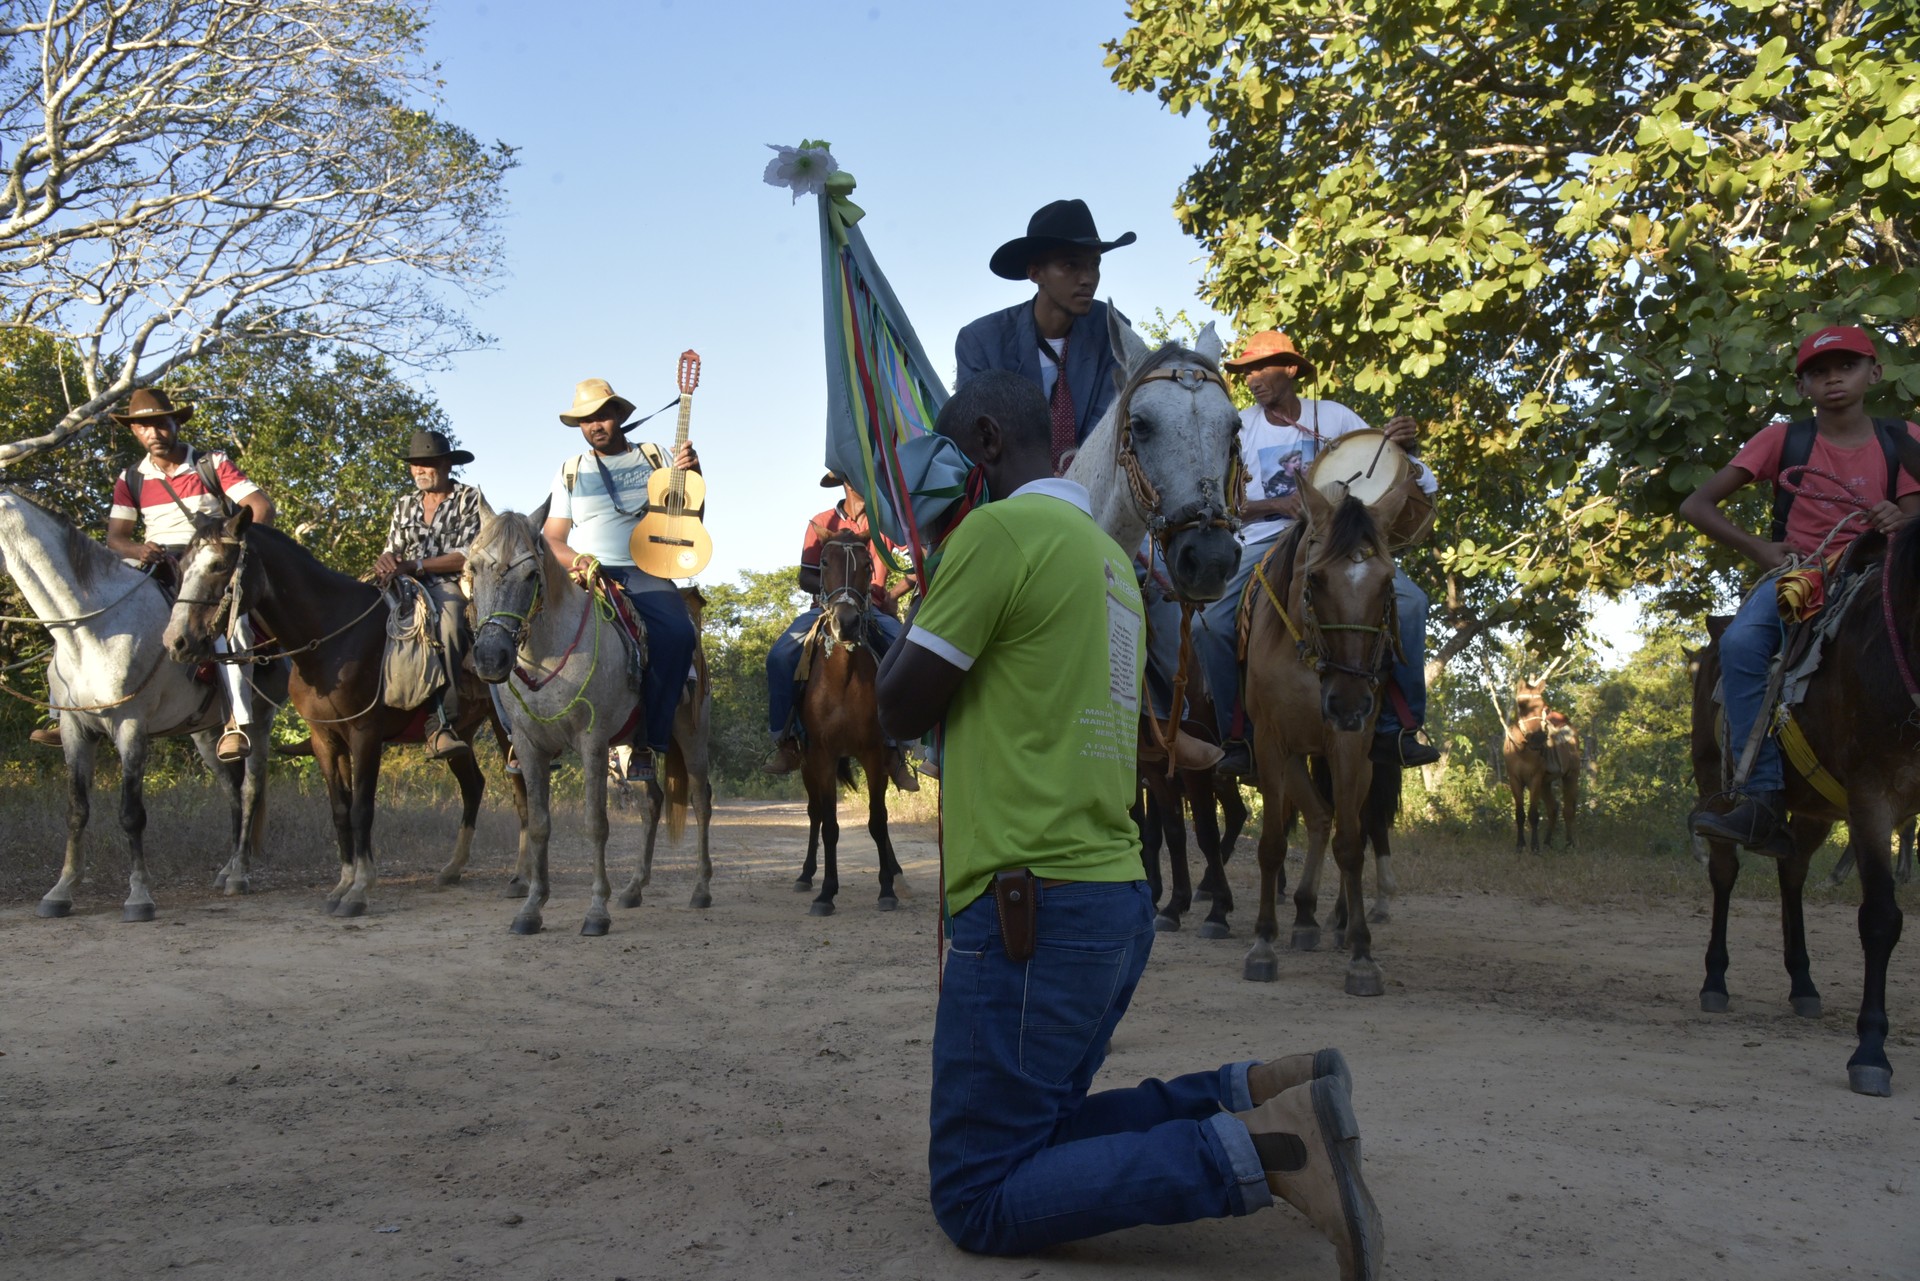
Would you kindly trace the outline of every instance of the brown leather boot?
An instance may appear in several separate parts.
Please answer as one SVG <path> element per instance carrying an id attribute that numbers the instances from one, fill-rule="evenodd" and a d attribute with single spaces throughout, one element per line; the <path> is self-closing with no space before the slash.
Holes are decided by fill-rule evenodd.
<path id="1" fill-rule="evenodd" d="M 1223 749 L 1179 730 L 1175 736 L 1172 755 L 1176 766 L 1180 770 L 1201 771 L 1211 770 L 1224 756 Z"/>
<path id="2" fill-rule="evenodd" d="M 471 750 L 469 744 L 462 740 L 443 724 L 435 724 L 426 736 L 425 745 L 428 757 L 433 760 L 443 761 Z"/>
<path id="3" fill-rule="evenodd" d="M 30 742 L 58 749 L 63 749 L 60 725 L 56 723 L 36 728 L 29 733 Z"/>
<path id="4" fill-rule="evenodd" d="M 903 792 L 918 792 L 920 788 L 918 780 L 909 766 L 903 751 L 898 748 L 890 748 L 888 752 L 888 769 L 890 778 L 896 788 Z"/>
<path id="5" fill-rule="evenodd" d="M 762 765 L 763 772 L 777 775 L 790 773 L 799 768 L 803 762 L 803 755 L 797 742 L 791 738 L 781 739 L 773 752 Z"/>
<path id="6" fill-rule="evenodd" d="M 251 752 L 251 742 L 247 734 L 234 723 L 229 722 L 216 747 L 216 758 L 224 763 L 237 763 L 245 760 Z"/>
<path id="7" fill-rule="evenodd" d="M 1234 1114 L 1247 1127 L 1263 1165 L 1270 1190 L 1302 1213 L 1334 1245 L 1342 1281 L 1376 1281 L 1380 1273 L 1385 1238 L 1380 1214 L 1362 1178 L 1359 1132 L 1345 1085 L 1335 1076 L 1324 1076 L 1290 1088 L 1248 1112 Z"/>
<path id="8" fill-rule="evenodd" d="M 1252 1104 L 1257 1107 L 1286 1090 L 1322 1077 L 1331 1077 L 1340 1080 L 1351 1096 L 1352 1080 L 1346 1060 L 1338 1048 L 1326 1048 L 1312 1052 L 1298 1053 L 1255 1064 L 1248 1069 L 1247 1084 Z"/>

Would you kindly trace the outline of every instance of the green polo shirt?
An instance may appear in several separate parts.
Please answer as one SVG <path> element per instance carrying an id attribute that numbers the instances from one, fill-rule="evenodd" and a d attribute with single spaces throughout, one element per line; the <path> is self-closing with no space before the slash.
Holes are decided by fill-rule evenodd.
<path id="1" fill-rule="evenodd" d="M 995 872 L 1025 866 L 1042 878 L 1123 883 L 1143 877 L 1138 834 L 1128 810 L 1135 789 L 1138 722 L 1144 659 L 1144 612 L 1132 569 L 1118 545 L 1090 518 L 1085 490 L 1073 482 L 1048 478 L 970 513 L 947 542 L 925 601 L 905 637 L 968 672 L 945 713 L 941 780 L 948 911 L 958 913 L 987 889 Z"/>

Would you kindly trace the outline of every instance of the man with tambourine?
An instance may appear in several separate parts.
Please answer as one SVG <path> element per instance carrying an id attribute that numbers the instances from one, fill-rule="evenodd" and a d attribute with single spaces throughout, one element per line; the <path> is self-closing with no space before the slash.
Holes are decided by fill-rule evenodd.
<path id="1" fill-rule="evenodd" d="M 1236 617 L 1239 601 L 1255 566 L 1302 513 L 1298 491 L 1316 462 L 1329 455 L 1343 436 L 1372 430 L 1354 411 L 1334 401 L 1300 397 L 1298 387 L 1312 380 L 1317 369 L 1286 334 L 1270 329 L 1251 336 L 1239 357 L 1223 362 L 1226 369 L 1244 377 L 1256 403 L 1242 411 L 1240 450 L 1248 473 L 1247 502 L 1241 511 L 1243 555 L 1227 592 L 1205 610 L 1203 656 L 1226 754 L 1219 767 L 1233 773 L 1251 772 L 1247 721 L 1239 704 L 1240 677 L 1236 652 Z M 1378 719 L 1373 756 L 1376 761 L 1413 766 L 1437 762 L 1439 753 L 1418 736 L 1425 716 L 1424 637 L 1429 598 L 1402 570 L 1395 570 L 1394 591 L 1403 657 L 1391 666 L 1392 685 Z M 1408 416 L 1397 416 L 1380 429 L 1388 441 L 1409 450 L 1418 439 L 1418 423 Z M 1438 488 L 1430 471 L 1417 460 L 1389 450 L 1394 470 L 1411 465 L 1419 491 L 1430 496 Z M 1378 456 L 1377 446 L 1364 451 Z M 1399 481 L 1397 472 L 1385 485 Z"/>

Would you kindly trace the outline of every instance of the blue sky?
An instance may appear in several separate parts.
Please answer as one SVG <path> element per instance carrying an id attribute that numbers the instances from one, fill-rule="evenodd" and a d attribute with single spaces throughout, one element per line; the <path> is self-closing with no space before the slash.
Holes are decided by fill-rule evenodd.
<path id="1" fill-rule="evenodd" d="M 500 507 L 532 508 L 580 438 L 556 422 L 578 379 L 603 376 L 645 412 L 671 398 L 677 355 L 691 346 L 705 361 L 691 426 L 709 480 L 714 559 L 703 582 L 795 562 L 805 520 L 822 507 L 824 376 L 816 211 L 761 181 L 769 144 L 824 138 L 857 181 L 866 237 L 942 376 L 951 379 L 953 336 L 967 320 L 1031 296 L 1031 287 L 992 277 L 986 259 L 1048 200 L 1086 198 L 1106 238 L 1131 229 L 1140 241 L 1107 256 L 1102 291 L 1137 321 L 1184 308 L 1199 321 L 1212 316 L 1195 298 L 1204 263 L 1171 211 L 1179 184 L 1207 155 L 1205 121 L 1168 114 L 1153 98 L 1118 91 L 1103 65 L 1102 43 L 1126 28 L 1119 2 L 714 4 L 674 0 L 526 5 L 498 0 L 442 0 L 427 42 L 445 80 L 445 115 L 481 136 L 521 148 L 511 180 L 504 284 L 469 311 L 496 343 L 424 378 L 478 461 L 464 470 Z M 671 413 L 638 434 L 671 439 Z"/>

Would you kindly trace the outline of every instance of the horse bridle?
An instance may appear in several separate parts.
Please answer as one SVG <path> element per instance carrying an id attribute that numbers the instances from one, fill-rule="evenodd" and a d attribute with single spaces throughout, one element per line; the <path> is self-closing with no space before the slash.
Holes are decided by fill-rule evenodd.
<path id="1" fill-rule="evenodd" d="M 824 561 L 829 551 L 838 551 L 843 555 L 846 581 L 820 597 L 822 611 L 832 611 L 837 604 L 844 602 L 853 604 L 857 607 L 858 631 L 854 638 L 838 640 L 851 651 L 857 650 L 865 643 L 872 606 L 870 590 L 855 590 L 851 583 L 858 556 L 864 549 L 864 545 L 848 541 L 828 541 L 821 546 L 824 577 Z M 836 641 L 831 629 L 826 632 L 825 643 L 829 656 Z M 872 567 L 869 561 L 868 584 L 872 579 Z"/>
<path id="2" fill-rule="evenodd" d="M 243 596 L 243 575 L 247 566 L 248 545 L 244 537 L 221 535 L 207 539 L 210 543 L 236 548 L 234 565 L 219 598 L 209 599 L 184 595 L 185 569 L 181 571 L 183 593 L 175 597 L 176 604 L 211 607 L 225 607 L 224 616 L 215 621 L 219 631 L 223 635 L 231 628 L 233 618 L 240 609 Z M 191 564 L 191 556 L 184 558 L 186 564 Z"/>
<path id="3" fill-rule="evenodd" d="M 507 610 L 493 610 L 481 619 L 475 629 L 475 640 L 488 627 L 498 627 L 508 631 L 517 657 L 524 645 L 533 620 L 544 606 L 544 574 L 539 572 L 539 557 L 537 552 L 529 551 L 503 565 L 499 572 L 503 575 L 527 563 L 535 565 L 529 601 L 524 613 Z M 504 620 L 511 620 L 515 626 L 510 627 Z"/>
<path id="4" fill-rule="evenodd" d="M 1163 510 L 1163 497 L 1141 466 L 1131 431 L 1131 401 L 1138 388 L 1152 381 L 1170 381 L 1196 394 L 1211 382 L 1231 397 L 1230 389 L 1222 376 L 1213 370 L 1194 366 L 1153 368 L 1130 381 L 1122 391 L 1116 406 L 1116 462 L 1127 477 L 1130 490 L 1137 505 L 1147 514 L 1149 535 L 1164 549 L 1174 535 L 1194 528 L 1240 529 L 1237 513 L 1247 478 L 1239 451 L 1238 432 L 1234 434 L 1227 478 L 1223 491 L 1216 496 L 1209 492 L 1215 483 L 1210 476 L 1200 479 L 1201 498 L 1169 517 Z"/>
<path id="5" fill-rule="evenodd" d="M 1377 689 L 1383 681 L 1389 654 L 1399 654 L 1398 630 L 1396 626 L 1394 597 L 1389 589 L 1380 625 L 1320 622 L 1314 607 L 1311 574 L 1304 571 L 1301 583 L 1302 614 L 1305 634 L 1296 638 L 1303 658 L 1311 654 L 1316 672 L 1332 671 L 1365 679 L 1371 689 Z M 1324 633 L 1331 631 L 1349 631 L 1375 634 L 1377 638 L 1369 667 L 1364 669 L 1334 660 L 1325 650 Z M 1376 553 L 1370 548 L 1353 559 L 1364 560 Z M 1318 539 L 1308 538 L 1303 543 L 1302 552 L 1312 547 Z"/>

